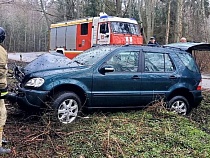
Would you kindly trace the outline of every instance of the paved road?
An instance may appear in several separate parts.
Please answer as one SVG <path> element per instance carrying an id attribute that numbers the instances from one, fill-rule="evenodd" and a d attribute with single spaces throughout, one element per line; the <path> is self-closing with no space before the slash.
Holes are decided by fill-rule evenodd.
<path id="1" fill-rule="evenodd" d="M 22 61 L 29 62 L 35 59 L 39 56 L 43 54 L 44 53 L 48 53 L 46 52 L 38 52 L 34 53 L 31 52 L 27 53 L 8 53 L 8 58 L 13 60 Z M 203 74 L 202 77 L 202 87 L 205 89 L 210 89 L 210 74 Z"/>
<path id="2" fill-rule="evenodd" d="M 208 89 L 210 89 L 210 75 L 208 74 L 203 74 L 202 77 L 202 87 Z"/>
<path id="3" fill-rule="evenodd" d="M 37 52 L 35 53 L 29 52 L 27 53 L 8 53 L 8 58 L 14 60 L 28 62 L 30 62 L 35 59 L 39 56 L 45 53 L 48 53 L 46 52 Z"/>

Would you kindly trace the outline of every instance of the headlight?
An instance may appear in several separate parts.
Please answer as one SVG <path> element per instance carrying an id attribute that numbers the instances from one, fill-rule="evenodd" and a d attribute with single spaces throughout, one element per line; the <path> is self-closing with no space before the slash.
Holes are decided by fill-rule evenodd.
<path id="1" fill-rule="evenodd" d="M 44 79 L 42 78 L 33 78 L 29 80 L 25 85 L 25 86 L 38 87 L 42 86 L 44 82 Z"/>

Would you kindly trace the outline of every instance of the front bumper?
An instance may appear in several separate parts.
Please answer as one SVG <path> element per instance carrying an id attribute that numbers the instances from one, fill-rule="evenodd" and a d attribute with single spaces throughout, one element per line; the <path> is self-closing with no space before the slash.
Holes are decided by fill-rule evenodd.
<path id="1" fill-rule="evenodd" d="M 49 91 L 45 91 L 31 90 L 25 89 L 20 87 L 16 93 L 9 93 L 7 97 L 7 100 L 14 103 L 15 101 L 20 107 L 25 108 L 29 108 L 31 107 L 40 108 L 44 106 L 48 95 Z"/>

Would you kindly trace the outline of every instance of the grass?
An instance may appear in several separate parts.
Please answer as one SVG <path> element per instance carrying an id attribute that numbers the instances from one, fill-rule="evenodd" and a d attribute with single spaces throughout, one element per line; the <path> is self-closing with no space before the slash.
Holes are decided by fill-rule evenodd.
<path id="1" fill-rule="evenodd" d="M 185 117 L 176 115 L 167 111 L 161 106 L 154 106 L 145 110 L 139 110 L 104 113 L 99 112 L 91 114 L 84 118 L 78 118 L 74 123 L 67 125 L 59 125 L 52 122 L 44 117 L 32 118 L 25 120 L 21 117 L 15 118 L 12 114 L 6 126 L 6 132 L 9 137 L 12 137 L 10 147 L 16 148 L 12 152 L 13 157 L 34 157 L 73 158 L 149 158 L 153 157 L 178 158 L 203 158 L 210 157 L 210 93 L 205 91 L 203 103 L 198 108 L 193 110 L 189 116 Z"/>
<path id="2" fill-rule="evenodd" d="M 95 115 L 89 120 L 76 123 L 74 127 L 73 131 L 77 130 L 82 132 L 72 135 L 66 139 L 67 143 L 71 147 L 69 152 L 72 157 L 77 157 L 81 155 L 85 157 L 155 157 L 210 157 L 210 135 L 197 127 L 196 123 L 191 121 L 187 118 L 176 116 L 172 114 L 167 114 L 168 117 L 156 118 L 149 112 L 138 111 L 134 112 L 110 114 L 106 116 L 101 116 Z"/>

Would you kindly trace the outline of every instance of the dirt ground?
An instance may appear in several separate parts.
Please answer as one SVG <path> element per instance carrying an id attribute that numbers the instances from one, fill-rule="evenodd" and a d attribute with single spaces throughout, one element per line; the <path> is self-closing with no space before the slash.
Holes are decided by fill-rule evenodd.
<path id="1" fill-rule="evenodd" d="M 59 136 L 59 128 L 56 132 L 52 126 L 52 125 L 44 116 L 37 113 L 32 114 L 28 114 L 24 111 L 19 110 L 17 106 L 18 105 L 13 104 L 13 105 L 7 101 L 6 102 L 6 106 L 8 114 L 7 120 L 6 124 L 4 128 L 4 138 L 10 142 L 4 146 L 12 149 L 12 153 L 8 155 L 4 155 L 3 157 L 7 157 L 9 158 L 13 157 L 22 158 L 26 157 L 29 158 L 39 157 L 40 156 L 36 156 L 36 152 L 37 148 L 41 148 L 42 144 L 42 141 L 46 141 L 46 139 L 48 139 L 50 143 L 48 143 L 53 145 L 49 148 L 49 151 L 43 151 L 48 158 L 47 154 L 53 155 L 54 150 L 55 151 L 54 147 L 55 138 Z M 17 84 L 12 76 L 12 71 L 15 63 L 20 66 L 24 66 L 28 63 L 13 61 L 14 60 L 9 60 L 8 66 L 9 70 L 8 77 L 8 85 L 9 91 L 13 91 Z M 52 135 L 53 138 L 51 138 L 51 133 Z"/>

